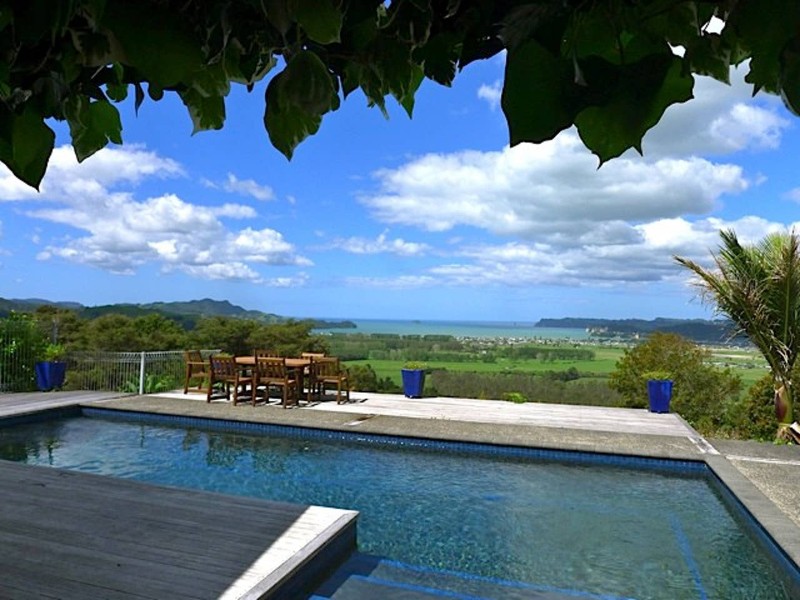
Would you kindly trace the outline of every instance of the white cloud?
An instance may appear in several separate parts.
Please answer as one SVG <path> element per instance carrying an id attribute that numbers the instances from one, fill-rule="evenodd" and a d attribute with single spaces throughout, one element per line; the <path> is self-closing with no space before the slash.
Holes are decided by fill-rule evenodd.
<path id="1" fill-rule="evenodd" d="M 673 255 L 684 256 L 706 265 L 711 265 L 711 252 L 718 248 L 720 229 L 734 228 L 743 243 L 752 243 L 772 232 L 785 230 L 787 226 L 757 217 L 746 217 L 735 221 L 708 218 L 692 222 L 679 218 L 661 220 L 637 226 L 638 239 L 635 243 L 608 245 L 577 244 L 569 248 L 558 247 L 540 243 L 511 242 L 499 245 L 479 244 L 464 247 L 457 252 L 457 260 L 431 268 L 421 274 L 396 277 L 361 279 L 350 278 L 350 283 L 375 287 L 409 288 L 435 285 L 473 287 L 498 286 L 507 287 L 558 286 L 615 288 L 626 287 L 633 288 L 659 281 L 684 281 L 689 274 L 673 261 Z"/>
<path id="2" fill-rule="evenodd" d="M 431 275 L 410 275 L 408 276 L 402 276 L 382 278 L 378 277 L 349 277 L 345 278 L 346 284 L 353 287 L 374 287 L 382 289 L 411 289 L 429 286 L 442 283 L 435 277 Z"/>
<path id="3" fill-rule="evenodd" d="M 411 242 L 407 242 L 401 238 L 389 239 L 387 231 L 384 231 L 373 240 L 361 237 L 352 237 L 344 239 L 338 239 L 333 242 L 333 247 L 355 254 L 373 254 L 386 253 L 395 254 L 401 256 L 419 256 L 427 253 L 430 249 L 429 244 Z"/>
<path id="4" fill-rule="evenodd" d="M 360 198 L 380 222 L 418 227 L 428 231 L 447 231 L 459 226 L 468 226 L 499 235 L 562 246 L 583 243 L 605 244 L 629 242 L 640 237 L 633 225 L 638 222 L 710 212 L 723 194 L 744 191 L 749 185 L 740 167 L 732 164 L 715 164 L 701 158 L 646 160 L 622 157 L 606 164 L 598 170 L 596 161 L 582 145 L 573 132 L 565 132 L 552 141 L 537 145 L 523 144 L 497 152 L 468 151 L 445 155 L 428 155 L 415 159 L 396 169 L 378 171 L 379 192 Z"/>
<path id="5" fill-rule="evenodd" d="M 752 216 L 723 219 L 725 197 L 741 193 L 764 182 L 762 173 L 746 173 L 740 154 L 779 149 L 784 133 L 792 126 L 777 98 L 763 94 L 751 99 L 752 87 L 744 82 L 745 68 L 732 72 L 730 87 L 705 77 L 696 77 L 695 100 L 669 108 L 661 122 L 644 137 L 644 158 L 631 152 L 598 168 L 596 159 L 583 146 L 574 130 L 564 132 L 551 141 L 490 152 L 466 151 L 448 154 L 431 154 L 413 158 L 396 168 L 375 172 L 376 190 L 359 197 L 375 219 L 385 224 L 411 226 L 432 233 L 450 232 L 447 263 L 399 277 L 373 278 L 359 283 L 405 288 L 417 286 L 593 286 L 631 289 L 661 281 L 680 284 L 688 276 L 671 258 L 680 254 L 707 265 L 719 242 L 719 229 L 733 228 L 744 242 L 753 242 L 787 225 Z M 478 96 L 491 103 L 500 87 L 484 86 Z M 786 197 L 800 203 L 800 188 L 788 192 Z M 709 157 L 730 155 L 728 162 Z"/>
<path id="6" fill-rule="evenodd" d="M 3 199 L 23 201 L 31 207 L 22 211 L 29 217 L 63 225 L 77 232 L 67 237 L 49 240 L 37 256 L 41 260 L 60 259 L 93 266 L 119 274 L 133 274 L 144 264 L 157 264 L 165 271 L 180 271 L 199 278 L 241 280 L 272 285 L 255 266 L 306 266 L 312 264 L 275 230 L 249 227 L 238 231 L 229 229 L 221 222 L 221 218 L 253 220 L 258 214 L 252 207 L 230 203 L 219 206 L 197 205 L 170 193 L 141 200 L 135 198 L 133 192 L 121 188 L 135 186 L 146 178 L 182 175 L 183 171 L 178 163 L 136 146 L 126 149 L 106 148 L 79 165 L 66 147 L 56 149 L 39 195 L 20 194 L 14 186 L 6 185 L 11 174 L 0 169 L 0 194 Z"/>
<path id="7" fill-rule="evenodd" d="M 217 183 L 207 179 L 200 180 L 205 186 L 214 189 L 221 189 L 227 192 L 252 197 L 258 200 L 267 201 L 274 199 L 274 192 L 270 186 L 260 184 L 252 179 L 247 179 L 243 180 L 239 179 L 232 173 L 228 173 L 225 181 L 221 183 Z"/>
<path id="8" fill-rule="evenodd" d="M 746 64 L 738 69 L 731 69 L 731 85 L 726 85 L 709 77 L 695 76 L 694 100 L 669 107 L 660 122 L 647 133 L 643 141 L 643 150 L 646 157 L 673 155 L 722 155 L 745 150 L 761 150 L 777 148 L 784 131 L 791 127 L 791 122 L 780 114 L 780 100 L 776 97 L 762 93 L 752 99 L 752 86 L 743 80 L 747 70 Z"/>
<path id="9" fill-rule="evenodd" d="M 784 196 L 787 199 L 793 202 L 800 203 L 800 187 L 794 188 L 785 193 Z"/>
<path id="10" fill-rule="evenodd" d="M 487 102 L 492 110 L 496 110 L 500 105 L 502 93 L 502 81 L 497 80 L 490 85 L 482 84 L 479 88 L 477 94 L 478 98 Z"/>

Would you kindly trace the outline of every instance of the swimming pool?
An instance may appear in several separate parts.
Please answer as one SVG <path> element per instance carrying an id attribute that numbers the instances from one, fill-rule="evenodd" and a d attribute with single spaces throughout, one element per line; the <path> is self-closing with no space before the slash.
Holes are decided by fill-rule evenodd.
<path id="1" fill-rule="evenodd" d="M 182 419 L 185 427 L 173 427 L 142 414 L 137 422 L 96 417 L 113 413 L 91 410 L 93 418 L 65 418 L 0 428 L 0 458 L 172 485 L 286 501 L 359 509 L 359 550 L 411 567 L 423 578 L 435 571 L 468 574 L 476 580 L 524 582 L 532 589 L 579 593 L 588 598 L 682 598 L 767 599 L 791 598 L 790 581 L 751 536 L 725 492 L 702 463 L 638 460 L 633 470 L 629 459 L 465 444 L 453 444 L 278 427 Z M 245 428 L 258 436 L 223 430 L 230 427 Z"/>

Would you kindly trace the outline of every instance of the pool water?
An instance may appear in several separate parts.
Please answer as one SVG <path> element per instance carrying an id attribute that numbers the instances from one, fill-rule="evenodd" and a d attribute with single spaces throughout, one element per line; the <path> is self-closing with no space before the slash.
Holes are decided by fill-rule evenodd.
<path id="1" fill-rule="evenodd" d="M 532 583 L 541 589 L 578 590 L 587 597 L 681 600 L 702 598 L 774 600 L 791 597 L 773 563 L 734 517 L 716 486 L 700 469 L 685 473 L 655 469 L 644 469 L 427 450 L 335 440 L 305 439 L 279 435 L 261 436 L 94 418 L 76 417 L 0 428 L 0 458 L 169 485 L 285 501 L 360 510 L 358 531 L 359 551 L 423 569 L 442 569 L 481 577 Z"/>

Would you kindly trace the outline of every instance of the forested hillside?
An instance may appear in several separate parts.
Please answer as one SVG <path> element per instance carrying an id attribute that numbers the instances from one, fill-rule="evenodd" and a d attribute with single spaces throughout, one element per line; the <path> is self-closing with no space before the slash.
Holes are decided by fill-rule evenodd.
<path id="1" fill-rule="evenodd" d="M 602 338 L 646 336 L 657 331 L 678 334 L 696 342 L 718 344 L 734 342 L 739 343 L 744 343 L 745 339 L 741 337 L 731 337 L 735 329 L 732 323 L 726 320 L 683 319 L 657 318 L 652 320 L 634 319 L 624 319 L 620 320 L 587 318 L 549 318 L 538 321 L 534 327 L 561 328 L 575 328 L 589 330 L 591 337 Z"/>

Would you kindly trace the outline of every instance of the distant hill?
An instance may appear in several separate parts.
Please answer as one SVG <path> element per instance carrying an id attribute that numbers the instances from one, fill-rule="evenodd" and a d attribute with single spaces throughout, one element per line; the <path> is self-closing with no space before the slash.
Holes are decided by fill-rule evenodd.
<path id="1" fill-rule="evenodd" d="M 83 307 L 80 314 L 87 318 L 94 318 L 107 314 L 122 314 L 133 317 L 141 316 L 149 314 L 160 314 L 171 317 L 179 316 L 183 317 L 187 316 L 198 317 L 222 316 L 255 320 L 270 323 L 277 323 L 287 319 L 274 314 L 253 310 L 248 310 L 232 304 L 228 301 L 219 301 L 206 298 L 206 299 L 183 302 L 161 302 L 145 304 L 115 304 L 90 307 Z"/>
<path id="2" fill-rule="evenodd" d="M 728 343 L 732 342 L 741 343 L 747 340 L 743 337 L 738 337 L 731 340 L 731 334 L 734 330 L 733 324 L 727 320 L 682 319 L 658 318 L 652 320 L 634 319 L 615 320 L 611 319 L 576 318 L 561 318 L 559 319 L 542 319 L 536 323 L 535 327 L 575 328 L 587 330 L 594 337 L 604 338 L 645 336 L 656 331 L 678 334 L 697 342 L 712 343 Z"/>
<path id="3" fill-rule="evenodd" d="M 6 317 L 11 311 L 20 312 L 29 312 L 34 311 L 39 305 L 49 305 L 56 306 L 60 308 L 75 310 L 80 310 L 84 307 L 80 303 L 72 302 L 53 302 L 42 299 L 6 299 L 0 298 L 0 317 Z"/>
<path id="4" fill-rule="evenodd" d="M 155 314 L 159 314 L 176 321 L 187 329 L 192 329 L 200 318 L 219 316 L 255 320 L 270 324 L 284 322 L 290 318 L 255 310 L 248 310 L 233 304 L 226 300 L 221 301 L 208 298 L 183 302 L 160 302 L 145 304 L 135 304 L 127 303 L 103 305 L 89 307 L 73 302 L 57 302 L 41 299 L 0 299 L 0 317 L 6 317 L 11 311 L 22 312 L 33 312 L 38 306 L 47 305 L 74 310 L 83 318 L 92 319 L 108 314 L 121 314 L 132 318 Z M 317 327 L 356 327 L 350 321 L 332 322 L 312 319 Z"/>

